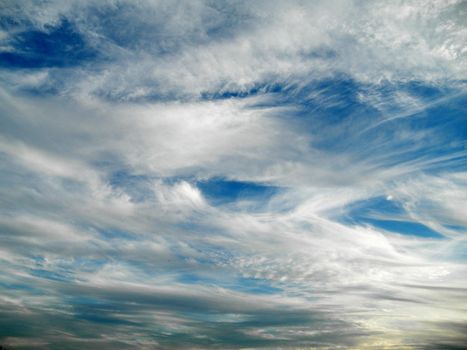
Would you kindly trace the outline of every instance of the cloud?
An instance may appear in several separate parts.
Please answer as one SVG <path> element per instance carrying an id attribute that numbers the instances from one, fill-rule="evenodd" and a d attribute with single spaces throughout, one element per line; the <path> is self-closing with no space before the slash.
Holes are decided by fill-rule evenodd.
<path id="1" fill-rule="evenodd" d="M 0 85 L 0 343 L 12 348 L 45 349 L 96 347 L 105 349 L 196 348 L 374 348 L 389 347 L 426 348 L 459 347 L 465 343 L 466 249 L 464 204 L 466 200 L 465 57 L 465 3 L 457 1 L 370 3 L 337 0 L 329 2 L 237 2 L 81 1 L 6 2 L 1 11 L 0 53 L 2 78 Z"/>

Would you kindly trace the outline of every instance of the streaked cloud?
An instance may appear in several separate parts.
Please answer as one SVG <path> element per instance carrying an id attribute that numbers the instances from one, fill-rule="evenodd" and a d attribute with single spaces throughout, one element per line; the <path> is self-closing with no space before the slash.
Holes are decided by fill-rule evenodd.
<path id="1" fill-rule="evenodd" d="M 95 1 L 72 2 L 56 0 L 39 2 L 5 1 L 0 13 L 0 345 L 21 349 L 101 348 L 105 349 L 236 348 L 386 348 L 460 349 L 466 342 L 467 249 L 465 204 L 467 200 L 466 121 L 466 5 L 464 1 L 327 2 Z"/>

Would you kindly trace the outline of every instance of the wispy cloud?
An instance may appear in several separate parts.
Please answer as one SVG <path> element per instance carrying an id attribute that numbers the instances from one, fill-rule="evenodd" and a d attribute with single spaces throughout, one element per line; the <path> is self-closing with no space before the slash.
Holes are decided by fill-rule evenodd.
<path id="1" fill-rule="evenodd" d="M 202 348 L 456 348 L 466 344 L 467 233 L 466 89 L 465 3 L 461 1 L 336 2 L 232 2 L 82 1 L 4 2 L 0 11 L 0 345 L 21 349 L 101 348 L 105 349 Z"/>

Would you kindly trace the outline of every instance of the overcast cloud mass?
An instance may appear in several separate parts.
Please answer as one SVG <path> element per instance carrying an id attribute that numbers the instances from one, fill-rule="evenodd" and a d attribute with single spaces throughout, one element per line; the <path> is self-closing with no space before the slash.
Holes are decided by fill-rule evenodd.
<path id="1" fill-rule="evenodd" d="M 0 344 L 11 349 L 409 349 L 467 349 L 467 1 L 428 1 L 240 1 L 0 0 Z"/>

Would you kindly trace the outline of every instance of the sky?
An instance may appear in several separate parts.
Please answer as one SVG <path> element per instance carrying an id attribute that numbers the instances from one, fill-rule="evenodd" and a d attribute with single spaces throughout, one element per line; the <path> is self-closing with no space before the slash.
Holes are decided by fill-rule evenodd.
<path id="1" fill-rule="evenodd" d="M 467 338 L 467 2 L 454 0 L 394 1 L 269 1 L 0 0 L 0 345 L 12 349 L 446 349 L 466 349 Z"/>

